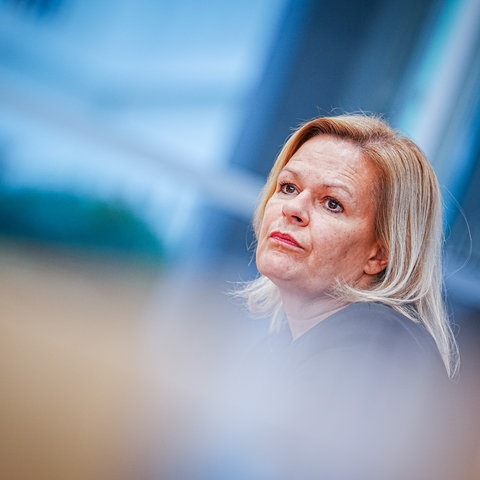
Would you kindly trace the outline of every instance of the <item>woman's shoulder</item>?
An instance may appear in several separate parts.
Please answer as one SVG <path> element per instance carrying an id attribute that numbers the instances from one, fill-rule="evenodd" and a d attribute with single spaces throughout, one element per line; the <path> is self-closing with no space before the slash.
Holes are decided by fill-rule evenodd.
<path id="1" fill-rule="evenodd" d="M 302 432 L 302 438 L 313 438 L 315 442 L 322 442 L 327 461 L 339 452 L 360 452 L 359 462 L 376 468 L 378 459 L 387 459 L 397 465 L 399 450 L 407 463 L 422 462 L 425 455 L 430 455 L 430 447 L 437 454 L 432 441 L 438 439 L 436 427 L 444 417 L 444 399 L 448 390 L 447 375 L 433 340 L 422 324 L 416 323 L 389 306 L 377 303 L 356 303 L 344 308 L 321 322 L 292 343 L 287 375 L 280 391 L 285 399 L 285 417 Z M 378 478 L 391 478 L 386 474 Z"/>
<path id="2" fill-rule="evenodd" d="M 344 362 L 350 358 L 353 365 L 357 365 L 363 361 L 373 363 L 377 362 L 384 368 L 390 363 L 396 366 L 401 365 L 412 368 L 422 365 L 428 365 L 432 368 L 438 369 L 443 367 L 440 355 L 432 337 L 421 323 L 412 320 L 386 304 L 374 302 L 362 302 L 352 304 L 342 309 L 318 324 L 292 345 L 298 362 L 302 363 L 322 358 L 327 358 L 333 359 L 337 356 Z"/>
<path id="3" fill-rule="evenodd" d="M 335 315 L 330 318 L 329 327 L 340 330 L 344 330 L 346 333 L 351 332 L 358 336 L 368 338 L 372 341 L 390 341 L 396 343 L 400 342 L 409 344 L 413 347 L 429 352 L 436 349 L 435 343 L 432 337 L 422 323 L 415 321 L 388 305 L 377 302 L 360 302 L 351 304 L 340 311 Z"/>

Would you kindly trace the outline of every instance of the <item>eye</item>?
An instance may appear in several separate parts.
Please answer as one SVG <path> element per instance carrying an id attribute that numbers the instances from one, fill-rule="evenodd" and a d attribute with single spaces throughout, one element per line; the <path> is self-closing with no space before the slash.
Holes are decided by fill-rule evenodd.
<path id="1" fill-rule="evenodd" d="M 333 198 L 329 197 L 325 199 L 324 204 L 327 209 L 335 213 L 340 213 L 344 211 L 343 205 L 337 200 Z"/>
<path id="2" fill-rule="evenodd" d="M 294 184 L 285 182 L 280 184 L 280 191 L 285 194 L 290 195 L 297 193 L 297 188 Z"/>

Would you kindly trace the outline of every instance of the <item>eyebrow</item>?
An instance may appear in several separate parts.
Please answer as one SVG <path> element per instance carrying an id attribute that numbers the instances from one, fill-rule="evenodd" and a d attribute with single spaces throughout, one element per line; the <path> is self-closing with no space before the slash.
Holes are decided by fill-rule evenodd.
<path id="1" fill-rule="evenodd" d="M 340 189 L 344 191 L 347 195 L 353 199 L 355 197 L 354 196 L 350 188 L 345 184 L 341 182 L 336 183 L 332 182 L 328 182 L 330 183 L 322 183 L 320 186 L 323 188 L 331 188 Z M 279 176 L 284 172 L 289 173 L 296 177 L 300 177 L 303 175 L 297 171 L 286 166 L 280 171 Z"/>

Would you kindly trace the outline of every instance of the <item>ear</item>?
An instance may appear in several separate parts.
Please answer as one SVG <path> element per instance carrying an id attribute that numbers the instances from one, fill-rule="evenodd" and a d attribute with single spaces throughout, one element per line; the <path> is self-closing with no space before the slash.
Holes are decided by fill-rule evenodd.
<path id="1" fill-rule="evenodd" d="M 364 267 L 364 273 L 368 275 L 376 275 L 383 271 L 387 267 L 388 263 L 388 254 L 386 248 L 385 248 L 377 243 L 372 251 L 372 253 Z"/>

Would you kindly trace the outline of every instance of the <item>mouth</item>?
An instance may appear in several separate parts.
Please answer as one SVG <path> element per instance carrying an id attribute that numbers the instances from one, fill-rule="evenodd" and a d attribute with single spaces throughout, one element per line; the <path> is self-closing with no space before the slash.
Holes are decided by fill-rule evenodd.
<path id="1" fill-rule="evenodd" d="M 278 242 L 297 248 L 301 249 L 303 248 L 291 235 L 284 233 L 276 231 L 270 234 L 270 238 Z"/>

